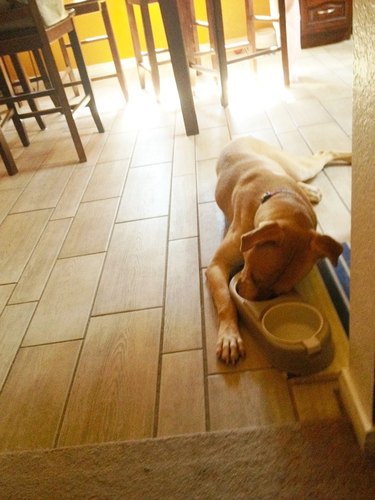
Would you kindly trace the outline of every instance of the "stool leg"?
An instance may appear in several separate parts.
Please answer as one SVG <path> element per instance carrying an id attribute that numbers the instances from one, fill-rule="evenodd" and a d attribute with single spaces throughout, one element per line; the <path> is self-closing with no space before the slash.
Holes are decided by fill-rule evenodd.
<path id="1" fill-rule="evenodd" d="M 159 74 L 158 65 L 155 46 L 150 17 L 148 3 L 147 1 L 141 1 L 140 5 L 144 31 L 149 61 L 151 72 L 151 76 L 155 93 L 158 99 L 160 93 L 160 78 Z"/>
<path id="2" fill-rule="evenodd" d="M 137 68 L 141 88 L 144 89 L 145 87 L 145 78 L 143 64 L 143 59 L 140 40 L 133 6 L 125 0 L 125 3 L 127 11 L 128 19 L 135 57 L 136 58 Z"/>
<path id="3" fill-rule="evenodd" d="M 8 109 L 12 114 L 12 118 L 11 118 L 19 136 L 24 147 L 29 146 L 30 142 L 25 128 L 17 112 L 17 109 L 14 103 L 9 100 L 6 104 Z M 4 98 L 11 98 L 13 94 L 12 93 L 12 87 L 7 75 L 2 59 L 0 57 L 0 90 Z"/>
<path id="4" fill-rule="evenodd" d="M 18 171 L 17 167 L 8 145 L 1 129 L 0 130 L 0 155 L 2 158 L 6 168 L 9 175 L 13 175 L 17 173 Z"/>
<path id="5" fill-rule="evenodd" d="M 285 0 L 278 0 L 279 15 L 280 21 L 280 37 L 282 60 L 284 78 L 284 82 L 285 86 L 289 86 L 290 84 L 289 61 L 288 54 L 287 36 L 286 17 Z"/>
<path id="6" fill-rule="evenodd" d="M 41 55 L 39 49 L 36 49 L 32 51 L 35 61 L 35 62 L 40 74 L 40 77 L 46 89 L 52 89 L 52 86 L 46 69 L 45 64 Z M 51 95 L 50 98 L 55 106 L 55 107 L 59 107 L 60 105 L 56 96 L 57 95 Z"/>
<path id="7" fill-rule="evenodd" d="M 60 48 L 63 58 L 66 72 L 67 72 L 69 79 L 72 83 L 76 81 L 74 75 L 73 69 L 67 49 L 65 42 L 63 37 L 59 39 L 59 44 Z M 77 86 L 76 85 L 72 87 L 75 97 L 79 96 L 79 90 Z"/>
<path id="8" fill-rule="evenodd" d="M 184 40 L 186 53 L 189 64 L 193 65 L 197 64 L 197 58 L 195 53 L 199 51 L 199 41 L 198 37 L 197 28 L 194 23 L 195 19 L 195 13 L 194 4 L 193 0 L 177 0 L 178 9 L 180 20 L 181 28 Z"/>
<path id="9" fill-rule="evenodd" d="M 101 6 L 101 11 L 108 39 L 113 60 L 115 66 L 118 79 L 123 93 L 126 100 L 128 100 L 128 91 L 124 73 L 123 72 L 121 61 L 112 26 L 108 11 L 106 2 L 100 4 Z"/>
<path id="10" fill-rule="evenodd" d="M 65 116 L 80 162 L 84 162 L 87 161 L 86 155 L 83 146 L 71 109 L 69 102 L 66 95 L 65 91 L 50 45 L 43 46 L 42 50 L 43 56 L 47 66 L 51 83 L 56 92 L 58 101 L 59 101 L 61 107 L 61 111 Z"/>
<path id="11" fill-rule="evenodd" d="M 225 42 L 221 0 L 207 0 L 207 11 L 209 15 L 209 24 L 212 29 L 214 47 L 217 58 L 219 69 L 221 88 L 222 93 L 221 96 L 221 103 L 225 108 L 228 104 L 228 96 L 227 85 L 228 75 L 226 54 L 225 47 Z"/>
<path id="12" fill-rule="evenodd" d="M 206 3 L 206 9 L 208 25 L 208 29 L 210 46 L 214 51 L 213 55 L 211 57 L 212 65 L 215 70 L 219 70 L 218 55 L 218 46 L 217 35 L 215 29 L 216 24 L 214 10 L 212 1 L 208 0 Z"/>
<path id="13" fill-rule="evenodd" d="M 254 13 L 253 0 L 245 0 L 246 21 L 247 33 L 247 37 L 249 42 L 251 53 L 255 53 L 256 51 L 255 23 L 254 22 Z M 252 59 L 253 68 L 256 73 L 257 70 L 257 64 L 256 57 Z"/>
<path id="14" fill-rule="evenodd" d="M 31 93 L 31 87 L 30 82 L 19 59 L 18 54 L 13 54 L 9 56 L 17 76 L 23 92 L 27 93 Z M 38 111 L 38 107 L 34 99 L 30 98 L 31 99 L 27 99 L 30 109 L 34 112 Z M 37 115 L 35 118 L 41 130 L 45 130 L 46 127 L 41 117 Z"/>
<path id="15" fill-rule="evenodd" d="M 80 76 L 85 93 L 90 98 L 88 104 L 93 118 L 99 132 L 102 133 L 104 132 L 104 128 L 97 110 L 96 104 L 90 80 L 85 63 L 81 49 L 80 43 L 77 35 L 74 30 L 69 32 L 69 36 L 70 42 L 77 65 Z"/>

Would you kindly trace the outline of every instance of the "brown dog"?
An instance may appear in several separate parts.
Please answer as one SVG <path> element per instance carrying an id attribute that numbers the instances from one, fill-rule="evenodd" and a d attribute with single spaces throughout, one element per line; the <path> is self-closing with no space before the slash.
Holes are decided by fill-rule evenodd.
<path id="1" fill-rule="evenodd" d="M 245 298 L 251 300 L 264 300 L 290 291 L 312 268 L 318 259 L 328 257 L 335 265 L 343 247 L 331 237 L 315 232 L 317 220 L 311 204 L 319 202 L 321 197 L 317 189 L 303 182 L 315 176 L 326 164 L 336 159 L 351 163 L 351 153 L 322 152 L 310 157 L 299 157 L 286 153 L 252 137 L 240 137 L 225 147 L 218 160 L 217 171 L 216 201 L 226 216 L 228 229 L 206 272 L 208 283 L 218 315 L 219 325 L 217 348 L 217 357 L 226 362 L 236 363 L 245 353 L 242 339 L 238 328 L 236 308 L 231 298 L 228 286 L 231 276 L 242 267 L 238 283 L 238 292 Z"/>

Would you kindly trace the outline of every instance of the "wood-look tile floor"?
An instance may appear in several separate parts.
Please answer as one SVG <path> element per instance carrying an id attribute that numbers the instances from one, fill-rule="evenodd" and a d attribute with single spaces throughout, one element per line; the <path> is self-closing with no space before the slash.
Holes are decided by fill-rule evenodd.
<path id="1" fill-rule="evenodd" d="M 216 83 L 208 76 L 196 77 L 195 93 L 200 132 L 196 137 L 186 137 L 170 68 L 163 69 L 161 102 L 156 103 L 149 80 L 146 91 L 141 91 L 133 69 L 127 70 L 131 99 L 125 104 L 116 79 L 94 84 L 96 99 L 107 132 L 98 135 L 88 112 L 77 119 L 88 157 L 88 162 L 79 165 L 66 125 L 60 116 L 48 117 L 48 129 L 40 132 L 33 121 L 26 123 L 32 140 L 29 148 L 23 148 L 10 125 L 5 131 L 21 172 L 9 178 L 0 164 L 0 451 L 56 447 L 80 444 L 151 437 L 327 418 L 343 418 L 335 376 L 346 356 L 345 339 L 338 349 L 341 356 L 334 369 L 321 377 L 291 378 L 274 368 L 249 334 L 244 332 L 248 356 L 236 366 L 224 366 L 215 359 L 216 316 L 206 287 L 204 270 L 223 235 L 224 218 L 214 202 L 215 160 L 228 139 L 247 132 L 289 151 L 303 154 L 322 149 L 351 150 L 352 43 L 348 42 L 303 51 L 298 66 L 299 79 L 288 89 L 283 89 L 279 56 L 268 57 L 258 64 L 258 75 L 256 79 L 248 62 L 230 66 L 230 107 L 221 108 Z M 351 168 L 341 166 L 328 168 L 313 181 L 323 191 L 323 200 L 316 208 L 321 230 L 343 241 L 350 241 Z M 310 292 L 319 302 L 318 292 L 310 285 Z M 331 326 L 340 327 L 333 317 Z"/>

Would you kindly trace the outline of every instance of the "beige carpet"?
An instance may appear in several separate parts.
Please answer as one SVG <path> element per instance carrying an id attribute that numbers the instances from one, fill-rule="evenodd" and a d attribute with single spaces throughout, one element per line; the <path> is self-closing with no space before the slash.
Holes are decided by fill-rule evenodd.
<path id="1" fill-rule="evenodd" d="M 54 450 L 13 453 L 0 455 L 0 499 L 6 499 L 127 499 L 296 499 L 328 499 L 375 499 L 375 461 L 365 460 L 361 453 L 348 423 L 331 421 L 318 424 L 259 428 L 158 439 L 84 446 Z"/>

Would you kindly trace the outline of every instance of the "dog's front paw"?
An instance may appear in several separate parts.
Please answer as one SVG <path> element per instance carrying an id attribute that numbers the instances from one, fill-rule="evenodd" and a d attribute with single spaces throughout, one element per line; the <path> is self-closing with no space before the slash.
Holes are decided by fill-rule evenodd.
<path id="1" fill-rule="evenodd" d="M 303 190 L 307 196 L 310 202 L 314 204 L 318 204 L 321 200 L 322 198 L 322 194 L 320 190 L 316 187 L 310 184 L 307 184 L 303 182 L 298 182 L 299 185 Z"/>
<path id="2" fill-rule="evenodd" d="M 217 344 L 216 354 L 219 359 L 227 364 L 233 364 L 237 363 L 240 358 L 245 356 L 245 350 L 243 341 L 239 333 L 229 333 L 225 333 L 219 334 Z"/>

